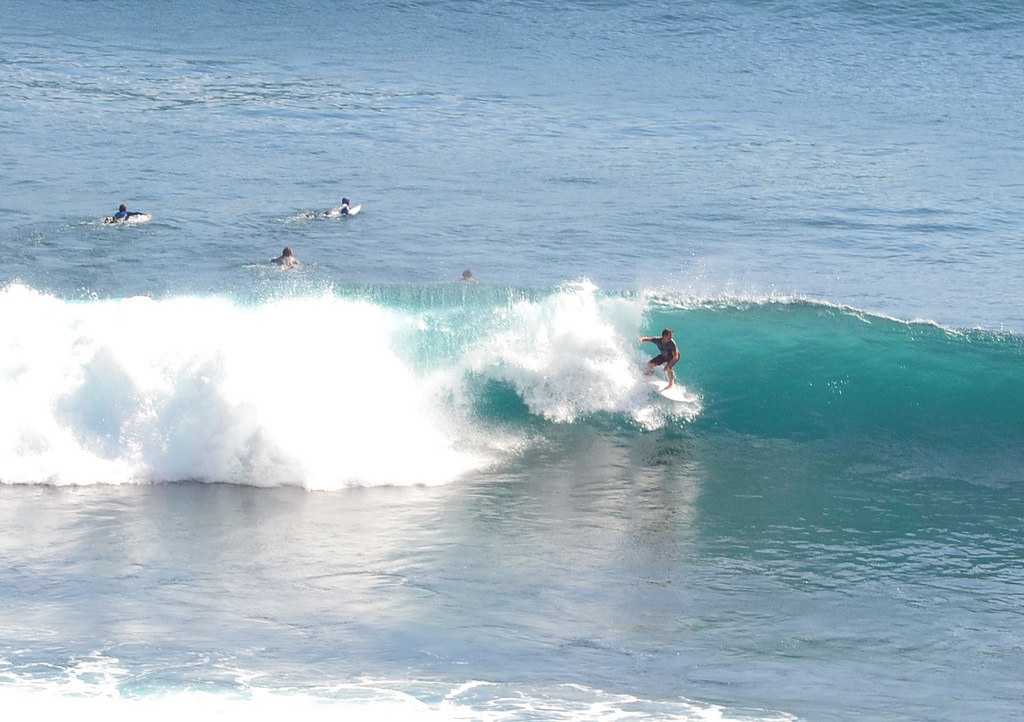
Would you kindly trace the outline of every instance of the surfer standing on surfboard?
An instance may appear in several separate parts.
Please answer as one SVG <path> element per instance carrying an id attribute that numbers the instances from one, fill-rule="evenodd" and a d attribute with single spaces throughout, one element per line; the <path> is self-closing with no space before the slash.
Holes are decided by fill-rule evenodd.
<path id="1" fill-rule="evenodd" d="M 661 336 L 643 337 L 639 339 L 641 343 L 654 343 L 658 346 L 660 353 L 649 361 L 645 371 L 645 375 L 651 375 L 657 366 L 665 364 L 665 372 L 668 384 L 664 390 L 671 388 L 674 383 L 674 372 L 673 367 L 678 363 L 680 356 L 677 346 L 673 338 L 673 331 L 667 328 L 662 331 Z"/>

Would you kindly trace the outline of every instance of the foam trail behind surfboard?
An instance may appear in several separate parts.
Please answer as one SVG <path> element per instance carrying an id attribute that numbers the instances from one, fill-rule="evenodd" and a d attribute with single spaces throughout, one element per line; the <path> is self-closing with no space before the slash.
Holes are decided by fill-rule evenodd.
<path id="1" fill-rule="evenodd" d="M 103 223 L 110 225 L 135 225 L 147 223 L 151 221 L 153 217 L 151 213 L 140 213 L 129 216 L 125 219 L 117 219 L 112 216 L 103 217 Z"/>

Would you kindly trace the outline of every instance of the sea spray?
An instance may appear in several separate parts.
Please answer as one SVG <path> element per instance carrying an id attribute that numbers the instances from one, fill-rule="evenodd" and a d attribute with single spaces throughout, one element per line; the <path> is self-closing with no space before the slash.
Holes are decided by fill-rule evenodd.
<path id="1" fill-rule="evenodd" d="M 599 412 L 623 414 L 646 428 L 658 428 L 672 413 L 692 420 L 700 411 L 700 402 L 696 397 L 682 406 L 667 404 L 652 396 L 648 387 L 639 383 L 635 332 L 642 324 L 643 308 L 637 301 L 620 298 L 602 298 L 593 283 L 582 281 L 564 285 L 549 296 L 539 301 L 522 300 L 497 313 L 490 326 L 492 330 L 469 355 L 469 368 L 476 372 L 512 385 L 532 413 L 556 422 L 573 422 Z"/>

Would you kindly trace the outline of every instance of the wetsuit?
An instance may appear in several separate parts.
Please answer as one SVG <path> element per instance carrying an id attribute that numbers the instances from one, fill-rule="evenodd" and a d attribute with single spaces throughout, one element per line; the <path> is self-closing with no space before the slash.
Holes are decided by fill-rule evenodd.
<path id="1" fill-rule="evenodd" d="M 128 218 L 131 214 L 127 211 L 118 211 L 111 217 L 115 220 L 124 220 Z"/>
<path id="2" fill-rule="evenodd" d="M 653 341 L 658 346 L 660 353 L 651 359 L 649 363 L 656 365 L 667 364 L 670 368 L 676 361 L 678 350 L 675 341 L 672 339 L 665 340 L 659 337 Z"/>

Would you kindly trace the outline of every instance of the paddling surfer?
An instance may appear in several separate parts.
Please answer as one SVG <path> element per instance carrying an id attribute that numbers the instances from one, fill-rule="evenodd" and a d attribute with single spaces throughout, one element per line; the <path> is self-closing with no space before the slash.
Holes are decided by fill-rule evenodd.
<path id="1" fill-rule="evenodd" d="M 134 217 L 144 215 L 143 212 L 128 211 L 126 204 L 120 204 L 117 212 L 111 216 L 112 222 L 125 222 Z"/>
<path id="2" fill-rule="evenodd" d="M 291 269 L 299 267 L 299 262 L 290 247 L 285 247 L 282 252 L 281 256 L 274 258 L 272 262 L 286 269 Z"/>

